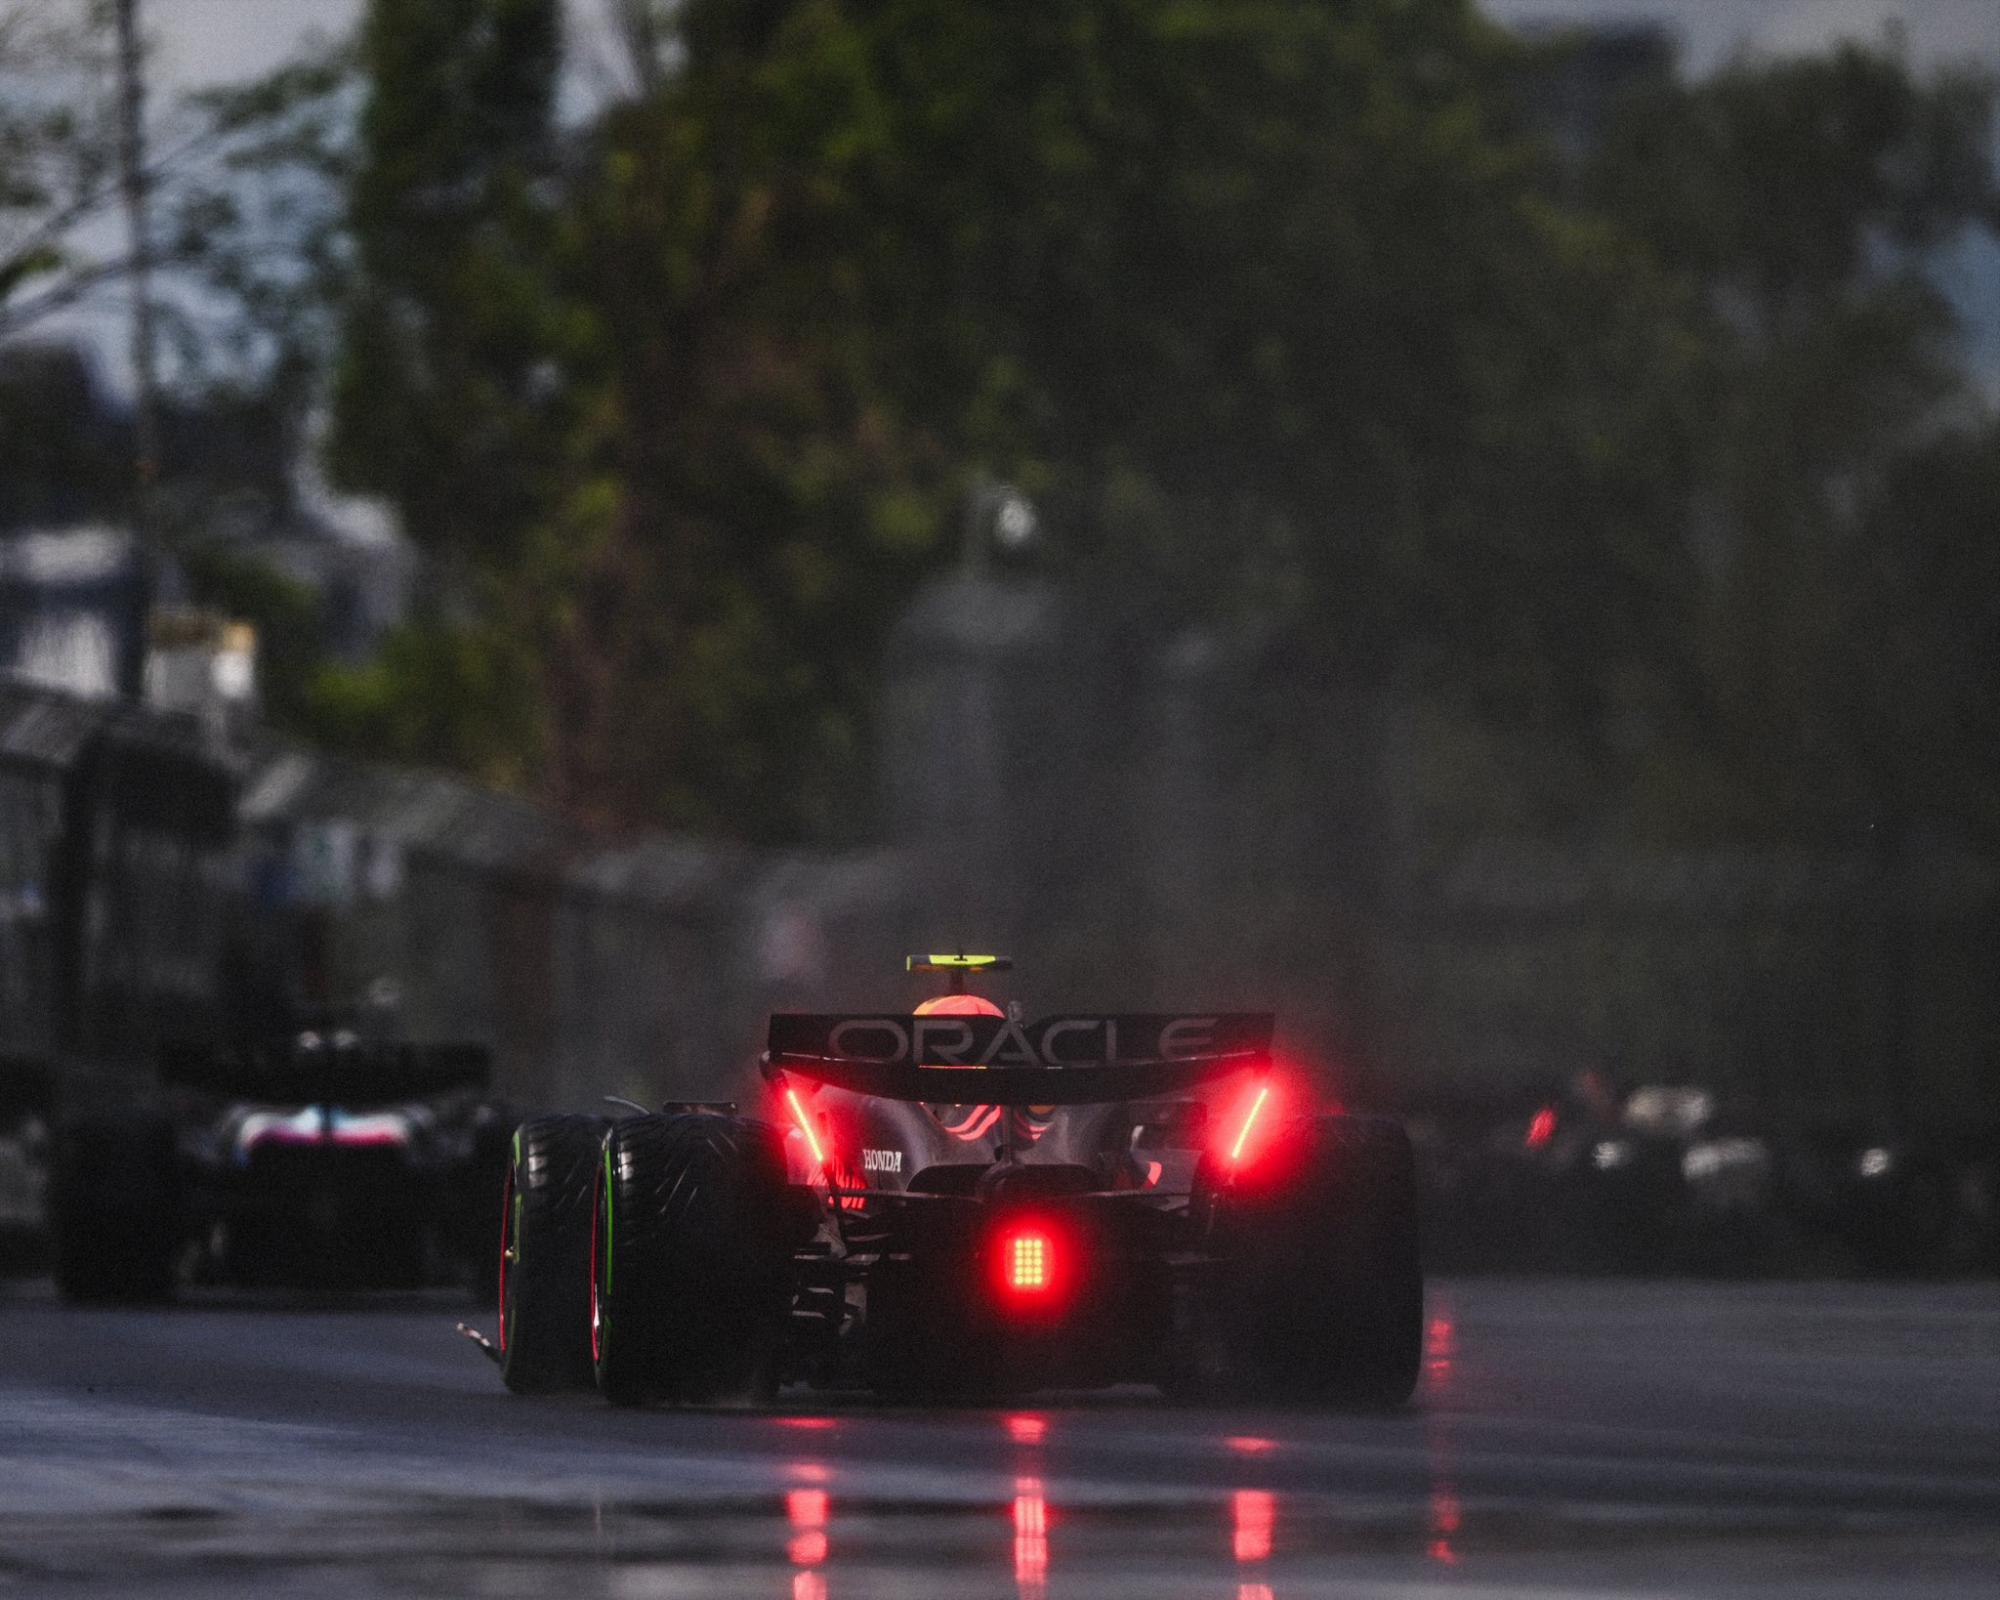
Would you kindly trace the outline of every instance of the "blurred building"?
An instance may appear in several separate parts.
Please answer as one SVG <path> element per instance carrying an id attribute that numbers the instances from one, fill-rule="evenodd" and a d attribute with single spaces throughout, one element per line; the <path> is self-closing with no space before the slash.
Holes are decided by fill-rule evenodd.
<path id="1" fill-rule="evenodd" d="M 136 677 L 144 648 L 144 589 L 136 542 L 127 530 L 98 523 L 19 530 L 0 536 L 0 669 L 36 684 L 95 699 L 112 697 Z"/>

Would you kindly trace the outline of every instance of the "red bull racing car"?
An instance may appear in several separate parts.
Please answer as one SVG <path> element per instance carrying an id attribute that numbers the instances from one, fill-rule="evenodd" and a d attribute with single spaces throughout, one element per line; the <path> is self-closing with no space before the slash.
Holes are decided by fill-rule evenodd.
<path id="1" fill-rule="evenodd" d="M 945 973 L 951 988 L 910 1015 L 773 1015 L 763 1065 L 771 1114 L 757 1119 L 728 1106 L 683 1105 L 615 1120 L 545 1116 L 516 1131 L 503 1209 L 498 1360 L 508 1387 L 524 1393 L 593 1384 L 614 1403 L 691 1402 L 764 1394 L 792 1381 L 916 1398 L 981 1397 L 1043 1389 L 1153 1382 L 1175 1396 L 1238 1395 L 1396 1405 L 1410 1397 L 1420 1368 L 1422 1301 L 1411 1146 L 1399 1124 L 1383 1118 L 1289 1112 L 1271 1074 L 1272 1016 L 1243 1013 L 1059 1015 L 1032 1022 L 966 991 L 966 978 L 1007 968 L 993 956 L 910 957 L 910 970 Z"/>

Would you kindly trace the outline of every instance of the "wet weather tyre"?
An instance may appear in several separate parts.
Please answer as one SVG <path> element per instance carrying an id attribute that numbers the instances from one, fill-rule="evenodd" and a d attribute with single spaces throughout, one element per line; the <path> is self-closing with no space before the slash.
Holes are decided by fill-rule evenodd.
<path id="1" fill-rule="evenodd" d="M 497 1259 L 502 1376 L 508 1388 L 517 1393 L 544 1393 L 591 1386 L 593 1379 L 590 1328 L 590 1266 L 593 1189 L 606 1127 L 601 1119 L 584 1116 L 550 1116 L 523 1123 L 513 1137 L 503 1188 L 501 1240 Z"/>
<path id="2" fill-rule="evenodd" d="M 613 1125 L 597 1181 L 592 1323 L 598 1387 L 615 1404 L 638 1404 L 650 1399 L 695 1402 L 759 1395 L 769 1390 L 789 1311 L 792 1215 L 782 1137 L 777 1128 L 754 1120 L 705 1112 L 632 1118 Z"/>
<path id="3" fill-rule="evenodd" d="M 1296 1119 L 1234 1186 L 1217 1187 L 1208 1173 L 1197 1183 L 1196 1205 L 1207 1209 L 1211 1249 L 1220 1259 L 1214 1307 L 1230 1389 L 1259 1396 L 1390 1408 L 1410 1399 L 1422 1368 L 1423 1302 L 1414 1159 L 1406 1131 L 1391 1118 L 1332 1116 Z"/>
<path id="4" fill-rule="evenodd" d="M 68 1300 L 140 1303 L 168 1300 L 174 1290 L 180 1234 L 180 1186 L 175 1133 L 167 1117 L 143 1113 L 115 1113 L 82 1117 L 61 1129 L 56 1142 L 49 1195 L 57 1288 Z"/>
<path id="5" fill-rule="evenodd" d="M 468 1285 L 477 1304 L 496 1305 L 502 1276 L 500 1269 L 501 1252 L 493 1248 L 493 1206 L 496 1195 L 505 1196 L 504 1206 L 512 1206 L 508 1185 L 511 1174 L 513 1135 L 519 1119 L 497 1107 L 483 1109 L 475 1115 L 469 1155 L 451 1184 L 446 1209 L 446 1243 L 456 1271 Z M 503 1248 L 507 1222 L 503 1216 Z"/>

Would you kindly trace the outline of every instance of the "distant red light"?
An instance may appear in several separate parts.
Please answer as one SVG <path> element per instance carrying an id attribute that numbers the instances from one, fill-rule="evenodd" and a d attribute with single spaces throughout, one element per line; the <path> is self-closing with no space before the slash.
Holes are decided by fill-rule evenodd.
<path id="1" fill-rule="evenodd" d="M 1557 1114 L 1554 1108 L 1545 1106 L 1537 1111 L 1530 1121 L 1524 1139 L 1524 1147 L 1530 1149 L 1540 1149 L 1548 1144 L 1557 1129 Z"/>
<path id="2" fill-rule="evenodd" d="M 1054 1246 L 1047 1233 L 1037 1230 L 1020 1230 L 1003 1237 L 1002 1256 L 1007 1286 L 1018 1293 L 1044 1293 L 1052 1287 L 1054 1272 Z"/>

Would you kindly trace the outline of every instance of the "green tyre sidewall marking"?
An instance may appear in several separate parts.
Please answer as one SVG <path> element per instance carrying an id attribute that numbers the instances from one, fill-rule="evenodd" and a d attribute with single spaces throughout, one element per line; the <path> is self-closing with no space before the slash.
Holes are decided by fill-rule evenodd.
<path id="1" fill-rule="evenodd" d="M 506 1237 L 503 1241 L 503 1293 L 500 1313 L 503 1323 L 503 1347 L 512 1348 L 516 1342 L 518 1287 L 516 1280 L 520 1263 L 523 1208 L 522 1186 L 520 1182 L 522 1159 L 520 1132 L 517 1127 L 510 1142 L 510 1182 L 511 1216 L 506 1219 Z M 504 1258 L 510 1251 L 513 1259 L 509 1261 Z"/>
<path id="2" fill-rule="evenodd" d="M 596 1298 L 596 1312 L 598 1319 L 598 1357 L 600 1370 L 608 1370 L 610 1362 L 610 1304 L 612 1288 L 614 1221 L 613 1158 L 608 1140 L 603 1157 L 603 1197 L 602 1208 L 604 1239 L 600 1255 L 602 1279 Z"/>

